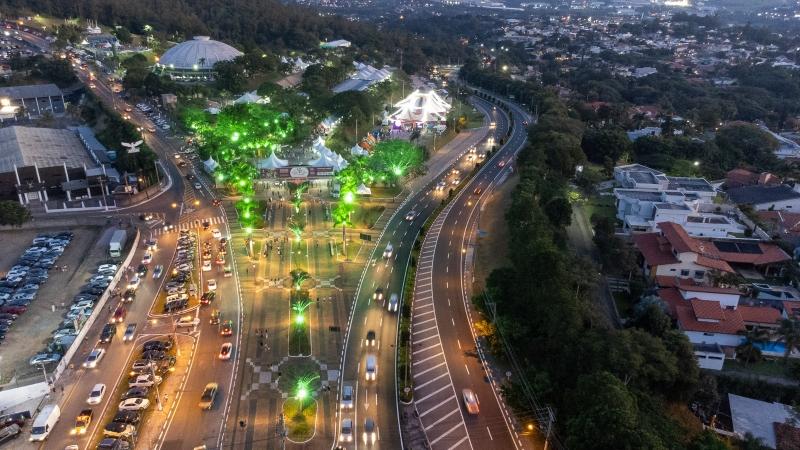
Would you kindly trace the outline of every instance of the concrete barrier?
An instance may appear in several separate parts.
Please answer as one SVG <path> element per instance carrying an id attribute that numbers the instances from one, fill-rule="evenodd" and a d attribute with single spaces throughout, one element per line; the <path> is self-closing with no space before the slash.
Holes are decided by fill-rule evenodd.
<path id="1" fill-rule="evenodd" d="M 87 319 L 77 336 L 75 340 L 64 355 L 53 373 L 52 380 L 54 385 L 69 365 L 71 360 L 75 354 L 97 318 L 103 311 L 108 300 L 111 296 L 111 293 L 125 272 L 125 268 L 129 266 L 138 247 L 139 241 L 141 235 L 137 227 L 135 236 L 131 247 L 125 260 L 120 266 L 108 288 L 103 294 L 98 301 L 91 316 Z"/>

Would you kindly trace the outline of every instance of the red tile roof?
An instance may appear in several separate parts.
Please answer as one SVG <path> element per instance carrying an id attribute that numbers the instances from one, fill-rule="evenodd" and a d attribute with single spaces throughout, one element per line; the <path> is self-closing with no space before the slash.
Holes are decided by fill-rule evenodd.
<path id="1" fill-rule="evenodd" d="M 800 449 L 800 428 L 789 423 L 781 423 L 775 422 L 773 423 L 776 440 L 776 450 L 795 450 Z"/>
<path id="2" fill-rule="evenodd" d="M 736 307 L 745 323 L 773 325 L 777 324 L 781 319 L 780 311 L 769 306 L 755 306 L 741 305 Z"/>
<path id="3" fill-rule="evenodd" d="M 736 334 L 746 329 L 741 316 L 737 310 L 719 308 L 724 318 L 719 321 L 715 322 L 698 321 L 694 313 L 692 306 L 685 305 L 686 301 L 683 305 L 676 305 L 677 320 L 680 328 L 685 331 L 689 331 L 730 334 Z"/>
<path id="4" fill-rule="evenodd" d="M 725 318 L 722 307 L 718 301 L 706 300 L 701 300 L 696 298 L 688 299 L 688 303 L 691 305 L 692 311 L 697 319 L 703 319 L 719 321 L 724 320 Z"/>
<path id="5" fill-rule="evenodd" d="M 776 225 L 780 225 L 780 229 L 777 231 L 782 231 L 786 233 L 800 233 L 800 213 L 789 212 L 778 210 L 771 211 L 758 211 L 757 213 L 760 219 L 766 222 L 770 222 Z"/>
<path id="6" fill-rule="evenodd" d="M 643 255 L 649 265 L 654 266 L 668 264 L 674 264 L 679 262 L 677 258 L 671 253 L 670 246 L 666 240 L 657 233 L 641 233 L 633 236 L 633 240 L 636 246 Z"/>
<path id="7" fill-rule="evenodd" d="M 659 289 L 657 292 L 658 296 L 665 302 L 671 315 L 677 319 L 677 307 L 685 303 L 685 301 L 678 290 L 674 288 L 666 288 L 664 289 Z"/>
<path id="8" fill-rule="evenodd" d="M 707 257 L 702 255 L 697 256 L 696 264 L 705 267 L 722 271 L 727 272 L 733 273 L 734 271 L 732 267 L 725 261 L 717 259 Z"/>
<path id="9" fill-rule="evenodd" d="M 720 258 L 729 263 L 741 263 L 757 265 L 763 265 L 777 263 L 790 260 L 792 258 L 778 246 L 775 244 L 763 242 L 757 242 L 762 254 L 730 252 L 719 252 Z"/>

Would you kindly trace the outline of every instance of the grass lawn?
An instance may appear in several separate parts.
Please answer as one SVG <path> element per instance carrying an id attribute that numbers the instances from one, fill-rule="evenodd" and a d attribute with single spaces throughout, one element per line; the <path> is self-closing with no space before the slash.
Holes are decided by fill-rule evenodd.
<path id="1" fill-rule="evenodd" d="M 399 185 L 392 186 L 382 186 L 370 187 L 372 193 L 372 197 L 379 198 L 389 198 L 393 197 L 397 195 L 402 191 L 402 187 Z"/>
<path id="2" fill-rule="evenodd" d="M 311 353 L 311 339 L 309 331 L 310 327 L 308 309 L 298 314 L 292 307 L 290 316 L 289 347 L 289 352 L 290 356 L 309 356 Z M 297 303 L 303 303 L 309 301 L 308 290 L 292 290 L 291 295 L 291 305 L 293 306 Z"/>
<path id="3" fill-rule="evenodd" d="M 611 196 L 593 195 L 586 200 L 583 206 L 587 217 L 591 219 L 592 216 L 596 214 L 601 217 L 606 217 L 610 219 L 615 219 L 616 213 L 615 198 Z"/>
<path id="4" fill-rule="evenodd" d="M 776 377 L 791 378 L 791 374 L 789 372 L 789 365 L 780 360 L 766 359 L 759 362 L 747 364 L 737 360 L 730 360 L 726 359 L 723 367 L 723 371 L 745 372 L 757 375 L 770 376 Z"/>
<path id="5" fill-rule="evenodd" d="M 385 207 L 380 205 L 376 205 L 374 206 L 364 206 L 356 208 L 352 215 L 351 219 L 354 227 L 357 228 L 372 228 L 372 227 L 378 219 L 385 209 Z"/>
<path id="6" fill-rule="evenodd" d="M 288 439 L 295 442 L 303 442 L 309 440 L 314 434 L 316 422 L 317 403 L 315 399 L 307 398 L 302 401 L 294 398 L 288 398 L 283 405 L 283 412 L 286 419 L 285 423 L 288 430 Z"/>
<path id="7" fill-rule="evenodd" d="M 481 113 L 476 110 L 473 106 L 458 99 L 454 99 L 452 105 L 451 111 L 448 118 L 451 125 L 453 122 L 452 118 L 464 118 L 465 122 L 462 128 L 476 128 L 482 126 L 484 117 Z"/>

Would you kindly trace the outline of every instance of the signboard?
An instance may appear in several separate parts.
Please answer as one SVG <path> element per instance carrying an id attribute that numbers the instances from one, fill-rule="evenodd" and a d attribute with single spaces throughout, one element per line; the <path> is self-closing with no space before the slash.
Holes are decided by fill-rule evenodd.
<path id="1" fill-rule="evenodd" d="M 288 180 L 289 179 L 298 179 L 303 180 L 308 179 L 331 178 L 334 174 L 333 167 L 319 167 L 297 166 L 291 166 L 275 169 L 261 169 L 261 178 L 276 178 Z"/>
<path id="2" fill-rule="evenodd" d="M 364 233 L 360 233 L 360 239 L 364 241 L 370 241 L 372 240 L 372 236 L 369 234 Z"/>

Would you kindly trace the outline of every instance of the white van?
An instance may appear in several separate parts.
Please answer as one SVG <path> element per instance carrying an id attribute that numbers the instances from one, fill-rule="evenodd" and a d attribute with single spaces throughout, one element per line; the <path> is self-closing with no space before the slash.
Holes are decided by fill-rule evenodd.
<path id="1" fill-rule="evenodd" d="M 369 354 L 366 359 L 365 373 L 365 377 L 367 381 L 372 381 L 376 380 L 377 372 L 377 359 L 375 355 Z"/>
<path id="2" fill-rule="evenodd" d="M 55 404 L 44 406 L 37 416 L 32 425 L 31 432 L 30 441 L 42 441 L 46 439 L 53 428 L 60 418 L 60 408 Z"/>

